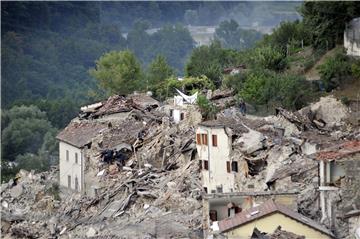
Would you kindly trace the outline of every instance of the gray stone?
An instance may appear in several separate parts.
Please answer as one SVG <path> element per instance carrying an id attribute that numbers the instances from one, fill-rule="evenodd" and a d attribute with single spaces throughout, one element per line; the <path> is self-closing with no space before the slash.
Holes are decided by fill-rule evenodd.
<path id="1" fill-rule="evenodd" d="M 92 237 L 96 235 L 97 233 L 97 231 L 92 227 L 90 227 L 86 233 L 86 237 Z"/>
<path id="2" fill-rule="evenodd" d="M 10 193 L 11 197 L 16 198 L 20 197 L 22 195 L 23 191 L 23 190 L 22 186 L 18 184 L 18 185 L 15 186 L 11 188 Z"/>

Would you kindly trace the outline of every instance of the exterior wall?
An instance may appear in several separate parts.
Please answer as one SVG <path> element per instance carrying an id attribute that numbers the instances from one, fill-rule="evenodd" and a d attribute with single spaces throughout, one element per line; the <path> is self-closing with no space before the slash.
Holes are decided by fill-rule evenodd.
<path id="1" fill-rule="evenodd" d="M 294 233 L 298 235 L 304 235 L 308 239 L 325 239 L 332 238 L 327 235 L 320 232 L 310 227 L 288 217 L 287 217 L 280 213 L 275 213 L 270 215 L 251 222 L 246 224 L 226 233 L 228 238 L 250 238 L 255 227 L 261 231 L 261 232 L 272 233 L 275 231 L 278 226 L 281 226 L 281 229 L 290 232 Z"/>
<path id="2" fill-rule="evenodd" d="M 347 26 L 347 28 L 344 33 L 344 46 L 347 51 L 347 55 L 356 56 L 360 57 L 360 18 L 356 18 L 351 21 Z"/>
<path id="3" fill-rule="evenodd" d="M 208 160 L 209 170 L 202 170 L 202 175 L 203 187 L 207 187 L 208 193 L 211 193 L 213 189 L 216 191 L 216 186 L 222 186 L 222 193 L 232 192 L 234 188 L 234 184 L 235 178 L 233 172 L 229 173 L 227 171 L 227 166 L 226 162 L 231 158 L 229 157 L 231 150 L 231 140 L 226 133 L 224 128 L 210 128 L 201 126 L 197 128 L 196 134 L 207 134 L 208 145 L 197 145 L 197 150 L 200 160 Z M 212 135 L 217 135 L 217 146 L 212 146 Z"/>
<path id="4" fill-rule="evenodd" d="M 60 181 L 60 185 L 68 188 L 68 177 L 69 175 L 71 180 L 71 184 L 70 188 L 74 190 L 75 190 L 75 180 L 77 177 L 78 181 L 78 191 L 80 192 L 82 191 L 84 186 L 83 173 L 83 157 L 82 150 L 69 144 L 60 141 L 59 144 L 59 155 Z M 75 162 L 75 153 L 79 154 L 78 155 L 78 163 Z M 69 153 L 69 160 L 67 160 L 66 151 L 70 152 Z"/>
<path id="5" fill-rule="evenodd" d="M 360 232 L 360 215 L 358 216 L 356 216 L 349 218 L 349 238 L 356 238 L 355 235 Z"/>

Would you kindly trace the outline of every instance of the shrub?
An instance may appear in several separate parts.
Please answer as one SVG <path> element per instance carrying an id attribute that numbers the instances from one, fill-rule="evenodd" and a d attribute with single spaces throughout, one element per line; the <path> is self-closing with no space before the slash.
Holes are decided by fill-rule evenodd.
<path id="1" fill-rule="evenodd" d="M 211 102 L 206 97 L 206 96 L 199 94 L 197 100 L 197 104 L 203 117 L 205 120 L 210 119 L 214 119 L 216 115 L 217 112 L 219 111 L 217 107 Z"/>
<path id="2" fill-rule="evenodd" d="M 360 60 L 357 60 L 356 62 L 351 65 L 351 70 L 352 74 L 356 79 L 360 79 Z"/>
<path id="3" fill-rule="evenodd" d="M 262 67 L 268 69 L 276 71 L 280 71 L 284 70 L 287 66 L 287 60 L 285 55 L 279 50 L 275 48 L 269 46 L 265 46 L 265 47 L 256 48 L 252 57 L 252 62 L 253 60 L 254 64 Z"/>
<path id="4" fill-rule="evenodd" d="M 349 75 L 351 71 L 351 68 L 346 56 L 345 57 L 344 53 L 338 52 L 335 56 L 327 59 L 325 61 L 322 65 L 318 66 L 318 69 L 322 80 L 323 80 L 325 87 L 326 90 L 329 91 L 337 87 L 342 83 L 343 79 Z"/>

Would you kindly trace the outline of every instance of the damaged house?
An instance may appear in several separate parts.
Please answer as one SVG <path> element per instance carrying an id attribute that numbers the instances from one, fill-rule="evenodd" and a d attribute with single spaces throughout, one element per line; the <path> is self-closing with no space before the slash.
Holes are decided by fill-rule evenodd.
<path id="1" fill-rule="evenodd" d="M 355 237 L 355 231 L 360 229 L 359 221 L 356 225 L 351 225 L 351 218 L 357 215 L 353 214 L 360 209 L 360 141 L 350 141 L 329 147 L 317 153 L 316 158 L 319 162 L 320 182 L 319 189 L 320 193 L 321 221 L 328 225 L 331 228 L 338 232 L 343 231 L 347 226 L 343 223 L 350 223 L 349 227 L 354 229 L 350 233 Z"/>
<path id="2" fill-rule="evenodd" d="M 147 123 L 159 120 L 160 114 L 155 114 L 151 111 L 159 106 L 158 102 L 149 96 L 141 94 L 137 94 L 126 97 L 114 95 L 105 101 L 82 107 L 78 118 L 73 119 L 67 127 L 57 135 L 59 142 L 59 155 L 60 185 L 83 194 L 91 195 L 95 195 L 97 190 L 102 187 L 101 177 L 105 172 L 109 173 L 117 170 L 117 166 L 110 167 L 107 171 L 105 169 L 107 165 L 116 164 L 119 166 L 125 166 L 124 163 L 128 158 L 134 149 L 135 143 L 139 143 L 146 135 L 148 126 Z"/>

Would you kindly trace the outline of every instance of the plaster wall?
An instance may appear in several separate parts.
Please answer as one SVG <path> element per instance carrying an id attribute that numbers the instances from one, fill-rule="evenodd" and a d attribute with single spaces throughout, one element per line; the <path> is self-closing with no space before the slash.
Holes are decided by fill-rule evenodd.
<path id="1" fill-rule="evenodd" d="M 227 164 L 226 162 L 230 160 L 231 140 L 226 133 L 224 128 L 217 128 L 203 127 L 201 126 L 196 130 L 196 134 L 206 134 L 208 143 L 207 145 L 202 144 L 200 145 L 197 144 L 197 150 L 200 160 L 208 160 L 209 170 L 205 170 L 204 167 L 201 173 L 202 177 L 203 187 L 207 187 L 208 193 L 210 193 L 217 190 L 217 186 L 222 186 L 222 193 L 232 192 L 234 188 L 235 177 L 233 172 L 227 173 Z M 217 135 L 217 146 L 213 146 L 212 141 L 212 135 Z"/>
<path id="2" fill-rule="evenodd" d="M 59 158 L 60 180 L 60 185 L 68 188 L 70 178 L 70 189 L 76 190 L 75 183 L 76 177 L 78 182 L 78 190 L 79 192 L 83 190 L 84 181 L 83 174 L 83 155 L 81 149 L 73 146 L 64 142 L 60 141 L 59 144 Z M 75 154 L 77 154 L 78 159 L 76 164 Z M 68 152 L 68 160 L 67 157 L 67 150 Z"/>
<path id="3" fill-rule="evenodd" d="M 238 238 L 236 239 L 245 238 L 250 238 L 255 227 L 261 231 L 261 232 L 272 233 L 275 231 L 278 226 L 281 226 L 281 229 L 287 231 L 292 232 L 298 235 L 304 235 L 308 239 L 325 239 L 332 238 L 327 235 L 304 224 L 290 218 L 280 213 L 275 213 L 270 215 L 251 222 L 234 229 L 224 234 L 229 238 Z"/>

